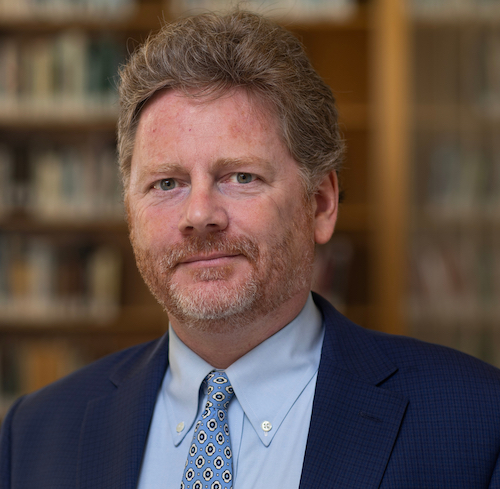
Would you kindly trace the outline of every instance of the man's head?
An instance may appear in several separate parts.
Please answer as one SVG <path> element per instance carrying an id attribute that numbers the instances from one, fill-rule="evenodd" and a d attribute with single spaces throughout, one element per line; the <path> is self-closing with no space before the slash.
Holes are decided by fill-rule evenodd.
<path id="1" fill-rule="evenodd" d="M 214 351 L 207 335 L 222 334 L 226 341 L 233 333 L 246 335 L 233 347 L 235 352 L 253 347 L 292 320 L 303 306 L 310 289 L 315 243 L 325 243 L 330 237 L 336 221 L 338 189 L 335 171 L 341 146 L 338 136 L 332 95 L 310 66 L 297 41 L 283 30 L 253 14 L 237 13 L 221 18 L 211 14 L 179 22 L 173 27 L 166 27 L 156 38 L 145 45 L 123 71 L 122 110 L 119 142 L 131 239 L 139 268 L 151 291 L 168 312 L 172 326 L 185 343 L 207 359 Z"/>
<path id="2" fill-rule="evenodd" d="M 335 101 L 329 88 L 312 67 L 298 39 L 285 29 L 258 15 L 241 10 L 222 16 L 210 13 L 180 20 L 175 23 L 166 25 L 133 54 L 129 62 L 121 71 L 120 98 L 120 114 L 118 128 L 118 145 L 120 166 L 127 191 L 130 166 L 140 114 L 149 99 L 161 89 L 170 88 L 186 93 L 190 96 L 217 97 L 233 88 L 242 87 L 269 107 L 278 121 L 280 137 L 301 169 L 310 195 L 321 180 L 329 172 L 339 170 L 343 152 L 343 145 L 338 128 Z"/>

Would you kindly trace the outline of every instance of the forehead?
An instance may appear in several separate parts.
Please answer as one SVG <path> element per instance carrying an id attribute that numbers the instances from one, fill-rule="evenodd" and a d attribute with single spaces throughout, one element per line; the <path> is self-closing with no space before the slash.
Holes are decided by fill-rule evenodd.
<path id="1" fill-rule="evenodd" d="M 209 155 L 232 158 L 242 156 L 239 152 L 250 154 L 255 151 L 256 156 L 272 158 L 277 164 L 291 155 L 279 136 L 277 119 L 270 107 L 242 88 L 209 97 L 191 96 L 175 90 L 169 89 L 161 91 L 154 95 L 144 108 L 140 117 L 132 159 L 132 169 L 138 164 L 142 166 L 167 158 L 189 159 L 196 150 L 205 159 Z M 175 163 L 171 161 L 163 163 Z"/>
<path id="2" fill-rule="evenodd" d="M 176 124 L 193 123 L 193 122 L 219 124 L 226 122 L 229 130 L 237 131 L 242 129 L 251 130 L 263 129 L 267 132 L 272 129 L 273 135 L 278 136 L 278 120 L 270 103 L 259 98 L 254 94 L 242 88 L 236 88 L 228 91 L 207 95 L 198 95 L 194 93 L 186 93 L 172 89 L 165 89 L 158 92 L 147 102 L 140 115 L 138 132 L 146 126 L 153 124 L 157 126 L 162 121 Z"/>

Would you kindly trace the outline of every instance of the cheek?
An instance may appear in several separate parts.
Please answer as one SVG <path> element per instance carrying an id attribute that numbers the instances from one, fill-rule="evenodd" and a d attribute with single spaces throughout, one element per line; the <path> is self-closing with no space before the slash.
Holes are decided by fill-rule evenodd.
<path id="1" fill-rule="evenodd" d="M 167 213 L 159 207 L 144 207 L 137 205 L 128 211 L 130 228 L 133 235 L 134 242 L 142 247 L 151 249 L 164 247 L 167 242 L 172 241 L 172 230 L 177 227 L 171 223 L 172 213 Z"/>
<path id="2" fill-rule="evenodd" d="M 253 239 L 264 238 L 270 234 L 275 234 L 280 226 L 279 214 L 273 201 L 269 200 L 262 202 L 256 201 L 247 202 L 241 205 L 234 205 L 229 207 L 230 225 L 235 233 L 244 233 Z"/>

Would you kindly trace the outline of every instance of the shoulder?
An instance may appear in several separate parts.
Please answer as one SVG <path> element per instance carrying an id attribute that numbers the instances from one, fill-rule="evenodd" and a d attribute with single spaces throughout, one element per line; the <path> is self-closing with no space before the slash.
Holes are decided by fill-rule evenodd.
<path id="1" fill-rule="evenodd" d="M 328 424 L 321 419 L 335 419 L 336 429 L 343 428 L 348 449 L 356 439 L 366 447 L 370 443 L 370 453 L 375 447 L 383 453 L 383 446 L 391 448 L 384 471 L 385 487 L 487 487 L 497 461 L 500 443 L 500 371 L 494 367 L 463 353 L 441 346 L 427 343 L 408 337 L 391 335 L 362 328 L 347 319 L 320 297 L 314 298 L 324 317 L 325 336 L 316 389 L 316 407 L 318 432 L 325 430 Z"/>
<path id="2" fill-rule="evenodd" d="M 393 336 L 381 333 L 371 332 L 379 349 L 397 366 L 397 372 L 381 386 L 386 389 L 397 390 L 411 401 L 413 408 L 419 407 L 424 411 L 430 408 L 438 412 L 438 405 L 444 413 L 448 409 L 448 416 L 459 415 L 467 416 L 476 413 L 491 419 L 500 427 L 500 414 L 497 409 L 500 402 L 500 370 L 495 367 L 469 355 L 447 347 L 429 343 L 402 336 Z"/>
<path id="3" fill-rule="evenodd" d="M 459 374 L 464 379 L 480 376 L 485 380 L 489 379 L 495 383 L 500 380 L 500 370 L 485 362 L 467 354 L 445 346 L 425 342 L 411 337 L 392 335 L 376 332 L 370 332 L 379 348 L 398 365 L 399 369 L 407 373 L 419 373 L 423 375 L 432 370 L 434 377 L 451 373 Z"/>
<path id="4" fill-rule="evenodd" d="M 79 454 L 82 431 L 95 405 L 109 406 L 120 392 L 125 394 L 120 397 L 127 409 L 144 392 L 155 398 L 157 387 L 164 374 L 167 362 L 167 336 L 158 340 L 130 348 L 107 356 L 42 389 L 21 398 L 12 407 L 4 421 L 0 435 L 0 472 L 4 471 L 8 478 L 11 471 L 17 481 L 32 481 L 46 477 L 44 487 L 70 487 L 74 480 Z M 98 417 L 110 426 L 117 418 L 120 405 L 107 409 L 107 416 Z M 17 486 L 13 479 L 12 484 Z"/>
<path id="5" fill-rule="evenodd" d="M 470 394 L 484 395 L 500 400 L 500 370 L 495 367 L 462 352 L 443 346 L 427 343 L 410 337 L 394 335 L 366 329 L 354 324 L 337 311 L 325 300 L 316 296 L 315 299 L 323 314 L 326 328 L 324 354 L 329 355 L 347 368 L 355 371 L 361 375 L 373 379 L 376 384 L 386 387 L 397 387 L 410 397 L 420 390 L 434 389 L 444 394 L 451 391 L 465 390 Z M 386 371 L 386 377 L 374 372 Z"/>

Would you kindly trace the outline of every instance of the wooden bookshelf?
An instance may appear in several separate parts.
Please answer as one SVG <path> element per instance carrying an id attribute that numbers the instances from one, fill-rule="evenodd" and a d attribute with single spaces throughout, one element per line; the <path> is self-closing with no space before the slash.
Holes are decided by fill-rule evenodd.
<path id="1" fill-rule="evenodd" d="M 297 22 L 288 18 L 282 22 L 302 39 L 315 67 L 333 88 L 338 102 L 342 130 L 348 150 L 341 178 L 345 196 L 332 246 L 347 250 L 348 259 L 342 264 L 346 279 L 339 305 L 347 316 L 366 327 L 398 333 L 407 331 L 402 307 L 405 287 L 405 228 L 407 205 L 408 114 L 406 110 L 409 85 L 404 61 L 408 47 L 403 0 L 372 0 L 359 2 L 355 15 L 346 19 L 315 22 Z M 166 317 L 144 286 L 136 269 L 124 220 L 74 219 L 40 220 L 21 208 L 0 215 L 0 236 L 42 237 L 59 242 L 86 240 L 97 245 L 111 244 L 118 247 L 122 256 L 121 287 L 118 315 L 104 321 L 76 320 L 53 322 L 0 319 L 0 343 L 33 353 L 37 344 L 42 345 L 40 357 L 54 351 L 47 342 L 63 342 L 75 353 L 82 344 L 84 352 L 74 364 L 62 355 L 59 367 L 51 369 L 60 373 L 119 348 L 160 335 L 166 329 Z M 0 145 L 11 145 L 20 152 L 15 161 L 26 166 L 25 146 L 43 141 L 58 147 L 98 139 L 113 141 L 117 109 L 111 105 L 93 111 L 85 109 L 69 111 L 53 105 L 46 111 L 33 111 L 26 107 L 3 111 L 0 104 Z M 0 39 L 16 38 L 28 42 L 38 36 L 55 37 L 65 30 L 77 30 L 93 38 L 102 32 L 121 40 L 130 48 L 143 39 L 170 15 L 163 1 L 138 2 L 132 16 L 104 21 L 86 17 L 57 19 L 21 17 L 0 19 Z M 51 380 L 49 373 L 42 379 Z"/>
<path id="2" fill-rule="evenodd" d="M 75 339 L 86 338 L 90 339 L 98 337 L 104 339 L 115 336 L 123 336 L 139 338 L 141 342 L 155 338 L 164 333 L 169 325 L 164 313 L 156 309 L 142 305 L 122 307 L 119 315 L 111 320 L 107 321 L 86 321 L 81 319 L 72 321 L 70 325 L 64 320 L 44 324 L 42 321 L 3 321 L 0 330 L 3 337 L 17 337 L 30 338 L 66 336 Z"/>
<path id="3" fill-rule="evenodd" d="M 116 124 L 117 112 L 114 107 L 96 107 L 96 110 L 74 110 L 54 105 L 42 110 L 30 110 L 29 107 L 21 107 L 5 108 L 0 115 L 0 131 L 12 132 L 17 130 L 21 132 L 47 132 L 51 131 L 64 132 L 82 132 L 86 131 L 99 132 L 114 132 Z"/>
<path id="4" fill-rule="evenodd" d="M 498 132 L 500 117 L 500 72 L 497 65 L 500 54 L 500 11 L 496 2 L 463 1 L 460 9 L 453 9 L 451 4 L 444 1 L 434 15 L 420 11 L 416 2 L 412 23 L 412 70 L 415 87 L 413 105 L 413 158 L 410 162 L 413 183 L 411 191 L 410 269 L 409 320 L 411 334 L 426 340 L 442 343 L 461 350 L 500 366 L 500 301 L 500 237 L 498 225 L 500 221 L 500 169 Z"/>

